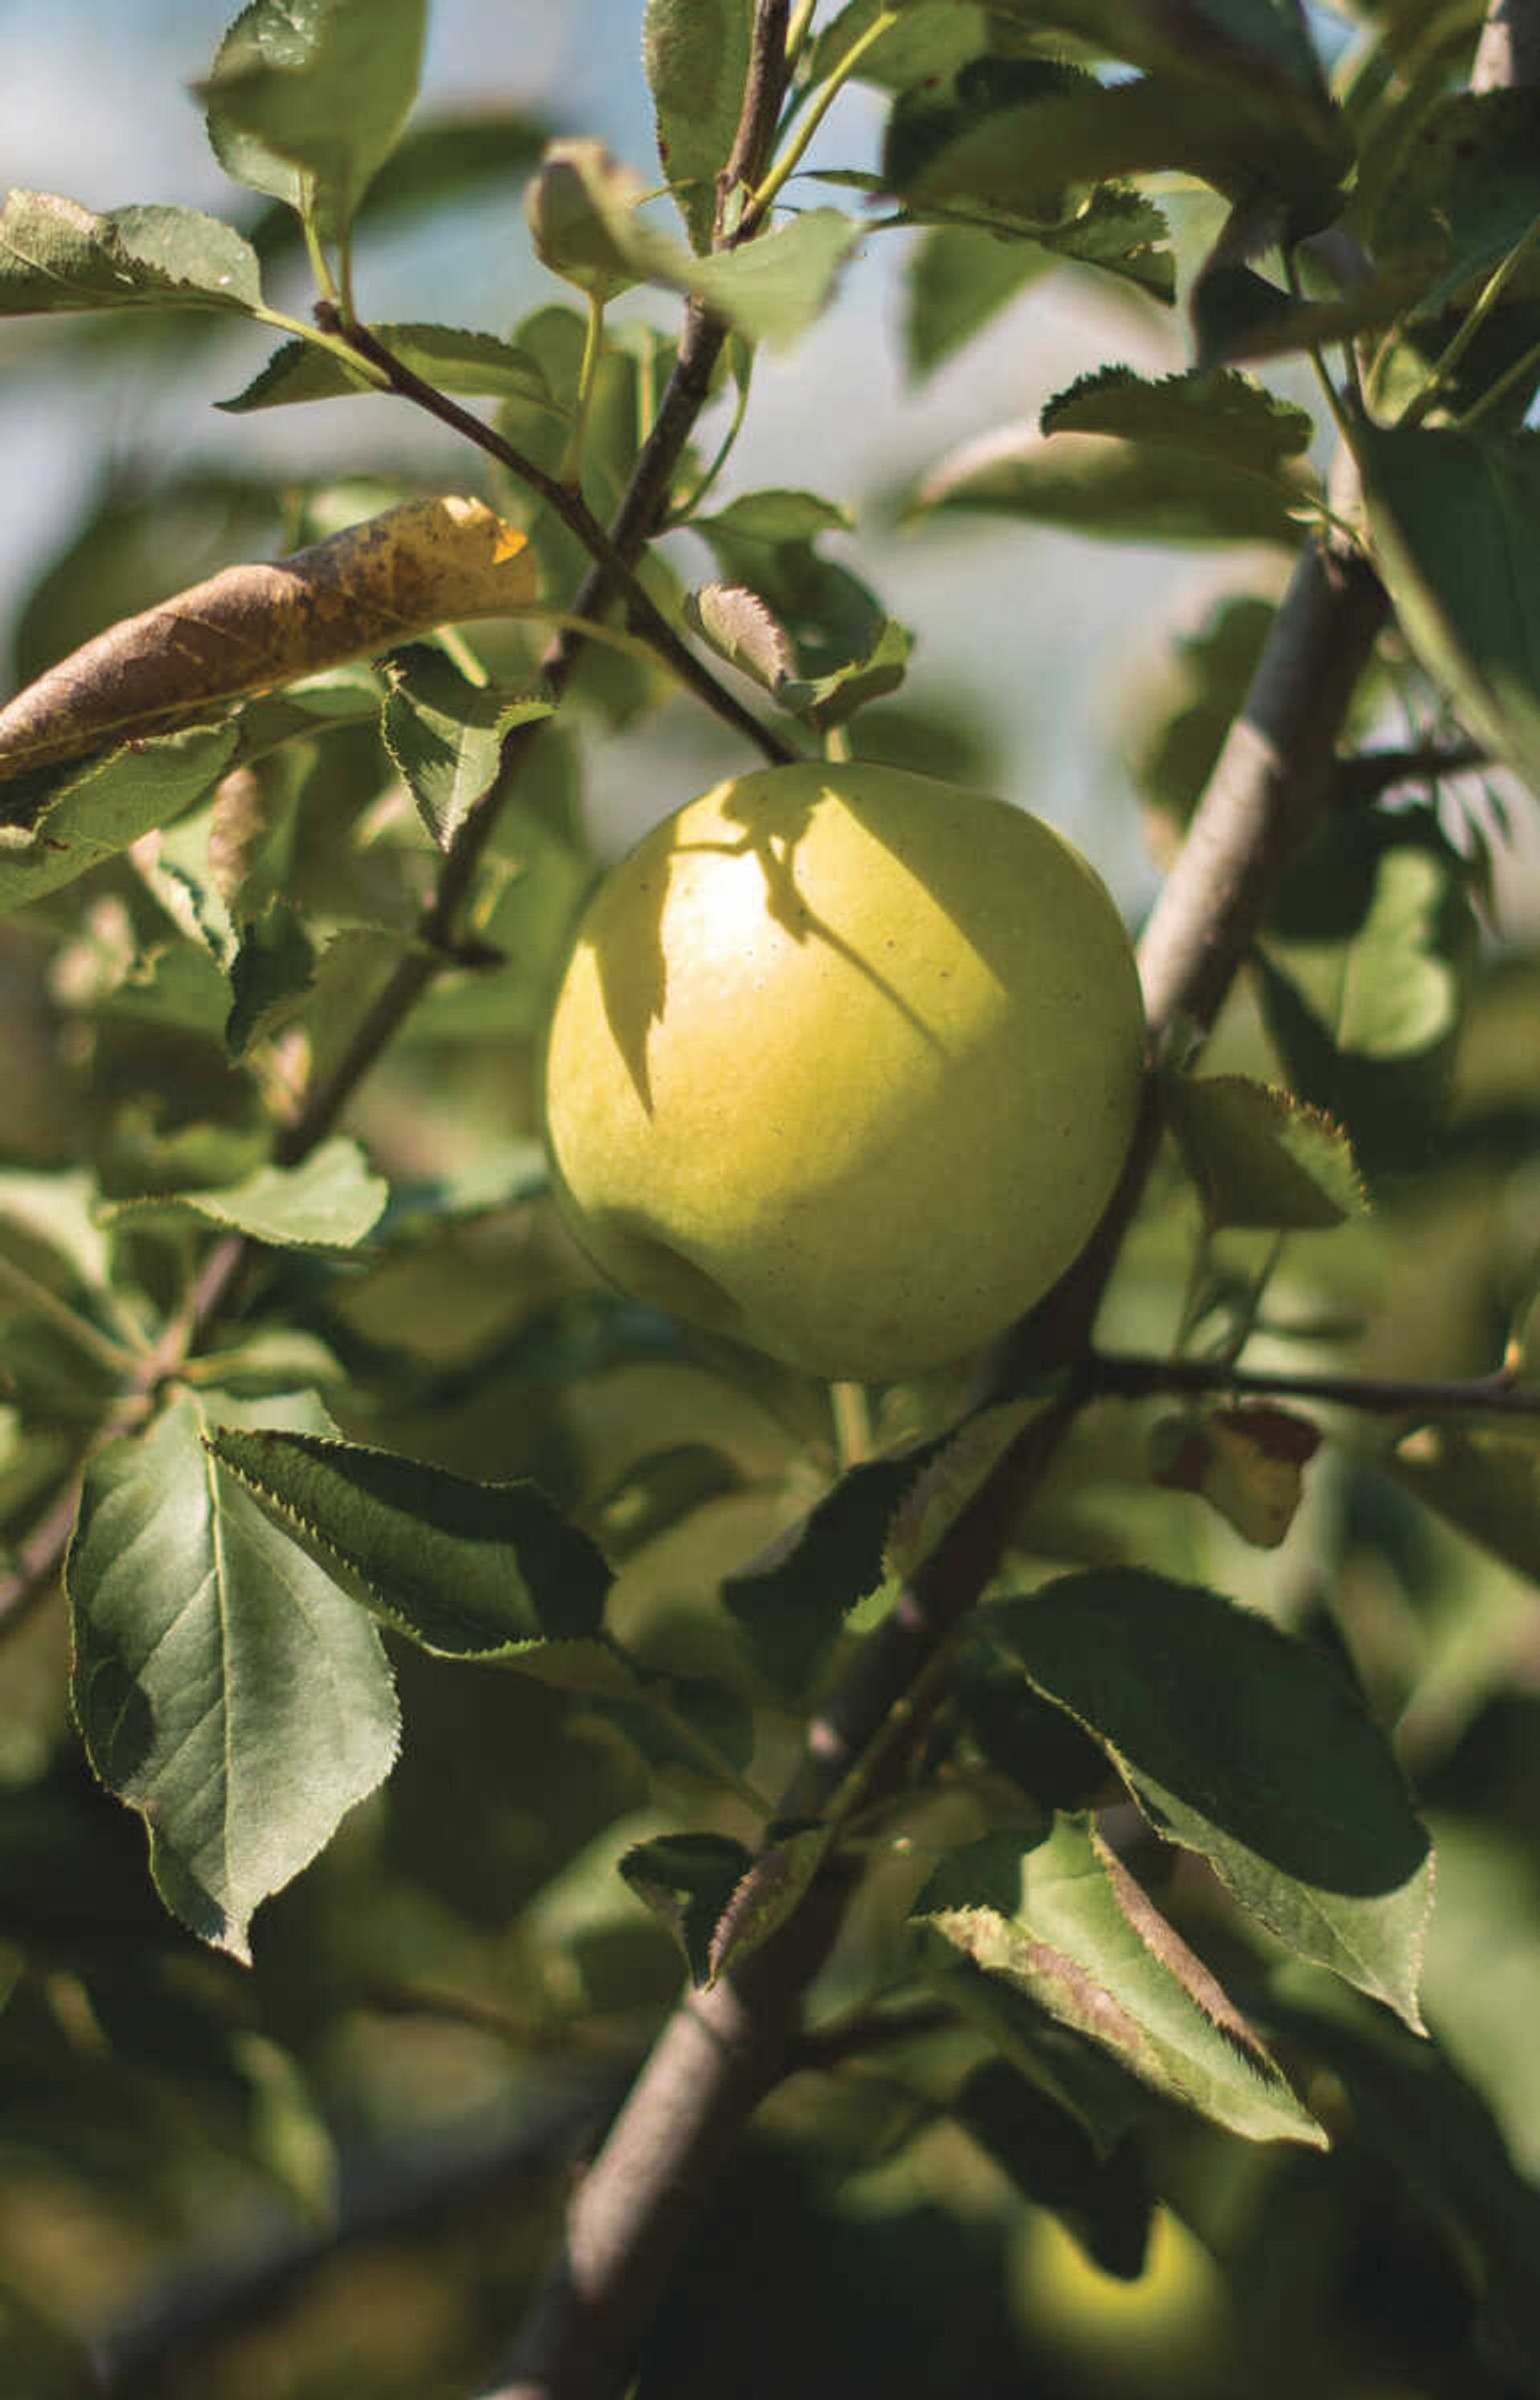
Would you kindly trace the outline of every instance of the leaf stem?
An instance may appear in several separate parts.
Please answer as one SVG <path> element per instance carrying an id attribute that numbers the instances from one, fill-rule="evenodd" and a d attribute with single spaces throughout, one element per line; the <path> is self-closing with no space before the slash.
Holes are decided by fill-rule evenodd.
<path id="1" fill-rule="evenodd" d="M 14 1261 L 0 1252 L 0 1285 L 8 1288 L 31 1313 L 48 1320 L 77 1348 L 89 1354 L 116 1376 L 138 1364 L 138 1355 L 112 1338 Z"/>
<path id="2" fill-rule="evenodd" d="M 812 104 L 783 153 L 745 202 L 741 224 L 751 231 L 763 222 L 784 186 L 797 169 L 836 99 L 861 61 L 880 38 L 898 22 L 900 10 L 884 7 L 849 48 L 819 89 Z"/>
<path id="3" fill-rule="evenodd" d="M 1433 363 L 1422 387 L 1410 402 L 1399 421 L 1404 427 L 1422 424 L 1470 345 L 1486 321 L 1520 265 L 1540 238 L 1540 214 L 1493 271 L 1438 359 Z"/>
<path id="4" fill-rule="evenodd" d="M 788 77 L 794 74 L 809 34 L 818 0 L 799 0 L 787 32 L 785 47 L 785 67 Z"/>
<path id="5" fill-rule="evenodd" d="M 752 381 L 752 356 L 750 352 L 748 365 L 737 384 L 738 396 L 730 422 L 715 455 L 690 494 L 671 508 L 661 530 L 673 530 L 685 525 L 693 517 L 723 470 L 740 436 L 745 418 Z"/>
<path id="6" fill-rule="evenodd" d="M 320 297 L 329 302 L 337 303 L 341 295 L 317 226 L 314 214 L 316 195 L 314 175 L 302 175 L 302 203 L 299 211 L 306 250 Z"/>
<path id="7" fill-rule="evenodd" d="M 1464 433 L 1469 431 L 1492 411 L 1511 391 L 1540 374 L 1540 344 L 1536 344 L 1521 354 L 1464 414 L 1453 421 L 1455 430 Z"/>
<path id="8" fill-rule="evenodd" d="M 829 1387 L 837 1461 L 841 1474 L 870 1458 L 873 1447 L 873 1427 L 869 1398 L 865 1385 L 858 1382 L 836 1381 Z"/>
<path id="9" fill-rule="evenodd" d="M 566 485 L 580 491 L 582 456 L 592 402 L 602 351 L 605 302 L 601 294 L 591 290 L 587 294 L 587 310 L 584 338 L 572 423 L 558 478 Z"/>

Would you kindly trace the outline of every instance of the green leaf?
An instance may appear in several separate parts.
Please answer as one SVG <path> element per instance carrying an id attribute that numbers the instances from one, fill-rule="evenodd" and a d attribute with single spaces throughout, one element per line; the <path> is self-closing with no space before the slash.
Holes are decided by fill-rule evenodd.
<path id="1" fill-rule="evenodd" d="M 1421 286 L 1403 270 L 1370 276 L 1342 294 L 1325 299 L 1300 301 L 1253 269 L 1223 255 L 1211 260 L 1193 280 L 1189 299 L 1198 367 L 1206 373 L 1238 360 L 1267 360 L 1350 340 L 1387 327 L 1406 315 Z"/>
<path id="2" fill-rule="evenodd" d="M 1168 307 L 1175 301 L 1177 280 L 1176 255 L 1167 244 L 1168 225 L 1161 210 L 1131 187 L 1115 183 L 1100 184 L 1069 219 L 1056 225 L 1036 230 L 1032 238 L 1054 256 L 1067 264 L 1094 267 L 1127 282 Z"/>
<path id="3" fill-rule="evenodd" d="M 421 322 L 375 325 L 371 330 L 408 369 L 441 390 L 472 396 L 516 397 L 560 416 L 538 362 L 526 353 L 487 333 Z M 333 349 L 297 338 L 281 345 L 239 393 L 215 404 L 225 413 L 239 414 L 379 389 L 365 374 L 352 370 Z"/>
<path id="4" fill-rule="evenodd" d="M 900 92 L 947 77 L 1002 42 L 1000 21 L 993 10 L 961 0 L 919 0 L 904 7 L 899 20 L 864 53 L 855 71 L 855 80 Z M 872 23 L 888 0 L 850 0 L 816 34 L 808 56 L 806 82 L 816 85 L 831 75 Z"/>
<path id="5" fill-rule="evenodd" d="M 1383 265 L 1410 261 L 1423 279 L 1415 314 L 1438 314 L 1469 284 L 1495 268 L 1530 234 L 1540 213 L 1540 95 L 1531 89 L 1454 92 L 1416 116 L 1411 137 L 1399 144 L 1382 186 L 1370 193 L 1364 231 L 1371 254 Z"/>
<path id="6" fill-rule="evenodd" d="M 1063 431 L 1110 435 L 1198 455 L 1219 463 L 1263 475 L 1273 474 L 1309 447 L 1314 429 L 1308 412 L 1278 399 L 1257 382 L 1230 369 L 1213 373 L 1189 372 L 1149 380 L 1126 366 L 1110 365 L 1090 373 L 1045 404 L 1039 422 L 1047 436 Z"/>
<path id="7" fill-rule="evenodd" d="M 691 529 L 706 542 L 726 579 L 755 593 L 793 642 L 799 678 L 811 683 L 870 654 L 887 620 L 876 594 L 849 570 L 822 555 L 815 544 L 823 532 L 848 528 L 845 513 L 816 496 L 795 491 L 769 490 L 745 495 L 714 515 L 692 520 Z"/>
<path id="8" fill-rule="evenodd" d="M 1540 794 L 1540 435 L 1486 438 L 1443 429 L 1367 428 L 1356 438 L 1376 559 L 1402 631 L 1424 670 L 1446 693 L 1465 727 Z"/>
<path id="9" fill-rule="evenodd" d="M 206 104 L 209 137 L 221 164 L 235 180 L 315 217 L 328 236 L 346 232 L 373 175 L 394 148 L 416 92 L 427 18 L 427 0 L 252 0 L 226 32 L 200 95 Z"/>
<path id="10" fill-rule="evenodd" d="M 1215 88 L 1261 87 L 1276 107 L 1325 101 L 1321 72 L 1307 30 L 1288 0 L 994 0 L 1007 21 L 1046 26 L 1073 34 L 1134 65 L 1160 69 Z"/>
<path id="11" fill-rule="evenodd" d="M 0 1169 L 0 1228 L 16 1228 L 32 1240 L 46 1245 L 70 1271 L 72 1279 L 88 1290 L 104 1290 L 110 1280 L 109 1244 L 98 1218 L 99 1189 L 96 1175 L 83 1166 L 47 1174 L 13 1167 Z"/>
<path id="12" fill-rule="evenodd" d="M 825 531 L 850 531 L 852 522 L 847 511 L 818 494 L 793 489 L 770 488 L 742 495 L 714 515 L 693 518 L 691 526 L 713 544 L 758 544 L 775 548 L 809 544 Z"/>
<path id="13" fill-rule="evenodd" d="M 1259 475 L 1168 445 L 1090 433 L 1043 434 L 1035 426 L 1011 426 L 972 440 L 942 460 L 921 482 L 907 507 L 909 516 L 944 507 L 1008 515 L 1118 540 L 1192 543 L 1269 541 L 1293 546 L 1302 539 L 1299 519 L 1315 488 L 1305 475 Z"/>
<path id="14" fill-rule="evenodd" d="M 642 52 L 653 100 L 660 162 L 683 213 L 694 251 L 705 253 L 711 248 L 715 205 L 715 177 L 727 163 L 735 136 L 749 64 L 753 0 L 646 0 Z"/>
<path id="15" fill-rule="evenodd" d="M 1238 1076 L 1172 1078 L 1165 1090 L 1173 1130 L 1210 1225 L 1309 1231 L 1324 1229 L 1365 1213 L 1368 1205 L 1349 1143 L 1339 1126 L 1287 1092 Z"/>
<path id="16" fill-rule="evenodd" d="M 358 1585 L 368 1606 L 423 1647 L 448 1657 L 511 1657 L 536 1644 L 583 1641 L 598 1633 L 610 1575 L 600 1553 L 532 1483 L 487 1485 L 379 1451 L 302 1434 L 221 1428 L 211 1436 L 212 1453 L 345 1582 Z"/>
<path id="17" fill-rule="evenodd" d="M 0 806 L 26 814 L 27 823 L 0 821 L 0 917 L 68 883 L 116 855 L 145 833 L 181 814 L 211 791 L 225 772 L 236 748 L 235 730 L 226 724 L 146 738 L 68 766 L 40 769 L 0 784 Z"/>
<path id="18" fill-rule="evenodd" d="M 1514 1428 L 1430 1424 L 1402 1438 L 1380 1460 L 1383 1470 L 1425 1505 L 1506 1563 L 1540 1585 L 1540 1425 Z"/>
<path id="19" fill-rule="evenodd" d="M 1337 814 L 1325 825 L 1288 877 L 1255 959 L 1267 1026 L 1296 1094 L 1343 1127 L 1369 1183 L 1424 1164 L 1442 1122 L 1478 940 L 1465 866 L 1426 809 L 1391 813 L 1362 811 Z"/>
<path id="20" fill-rule="evenodd" d="M 1087 1817 L 1062 1817 L 1044 1834 L 994 1834 L 943 1860 L 910 1912 L 978 1968 L 1110 2052 L 1126 2070 L 1157 2091 L 1250 2140 L 1288 2139 L 1325 2148 L 1326 2134 L 1298 2099 L 1253 2028 L 1122 1866 Z"/>
<path id="21" fill-rule="evenodd" d="M 813 322 L 828 300 L 840 267 L 864 237 L 863 226 L 836 210 L 821 209 L 802 212 L 789 223 L 736 248 L 698 263 L 687 286 L 752 340 L 763 341 L 773 349 L 790 348 Z"/>
<path id="22" fill-rule="evenodd" d="M 102 215 L 61 196 L 12 188 L 0 211 L 0 315 L 142 307 L 181 307 L 248 313 L 262 304 L 256 252 L 232 226 L 201 212 L 178 207 L 139 206 Z"/>
<path id="23" fill-rule="evenodd" d="M 1147 2092 L 1114 2054 L 1003 1977 L 986 1971 L 960 1951 L 938 1943 L 924 1964 L 928 1977 L 964 2021 L 982 2032 L 1007 2064 L 1067 2111 L 1087 2132 L 1097 2156 L 1108 2158 L 1151 2114 Z"/>
<path id="24" fill-rule="evenodd" d="M 897 1456 L 871 1460 L 849 1470 L 812 1508 L 751 1565 L 723 1579 L 723 1602 L 741 1623 L 755 1656 L 770 1679 L 787 1692 L 797 1692 L 809 1682 L 851 1610 L 879 1589 L 886 1575 L 886 1548 L 894 1513 L 929 1462 L 945 1444 L 935 1439 Z"/>
<path id="25" fill-rule="evenodd" d="M 492 105 L 416 119 L 370 181 L 358 221 L 371 230 L 407 220 L 421 222 L 429 212 L 479 195 L 503 205 L 536 165 L 551 129 L 524 107 Z M 305 260 L 304 228 L 287 197 L 278 198 L 259 211 L 248 230 L 263 266 L 287 270 Z"/>
<path id="26" fill-rule="evenodd" d="M 677 1939 L 696 1985 L 710 1987 L 731 1964 L 740 1963 L 785 1920 L 804 1893 L 828 1844 L 827 1828 L 789 1829 L 756 1859 L 741 1842 L 714 1833 L 693 1832 L 667 1834 L 633 1848 L 620 1860 L 620 1874 Z"/>
<path id="27" fill-rule="evenodd" d="M 618 1862 L 620 1875 L 669 1930 L 683 1950 L 693 1983 L 702 1987 L 715 1980 L 712 1961 L 715 1931 L 733 1891 L 753 1866 L 753 1854 L 738 1840 L 708 1832 L 685 1832 L 661 1836 L 630 1848 Z"/>
<path id="28" fill-rule="evenodd" d="M 908 375 L 917 381 L 935 371 L 1014 298 L 1042 276 L 1054 262 L 1041 244 L 970 226 L 937 225 L 926 230 L 909 252 L 906 267 L 904 349 Z"/>
<path id="29" fill-rule="evenodd" d="M 1347 148 L 1329 118 L 1307 109 L 1288 117 L 1234 84 L 1212 87 L 1169 75 L 1153 75 L 1127 82 L 1103 86 L 1087 77 L 1021 105 L 996 107 L 938 147 L 910 172 L 890 153 L 884 168 L 901 195 L 920 206 L 970 204 L 1029 217 L 1057 216 L 1070 189 L 1108 180 L 1175 168 L 1196 175 L 1233 200 L 1266 194 L 1288 211 L 1293 239 L 1329 224 L 1340 207 L 1340 179 L 1347 161 Z"/>
<path id="30" fill-rule="evenodd" d="M 1128 744 L 1130 771 L 1144 801 L 1153 810 L 1184 827 L 1206 785 L 1233 722 L 1243 704 L 1275 612 L 1272 601 L 1246 593 L 1218 600 L 1195 633 L 1176 639 L 1157 675 L 1137 696 Z M 1165 828 L 1159 827 L 1155 838 L 1165 839 Z"/>
<path id="31" fill-rule="evenodd" d="M 747 1957 L 788 1919 L 808 1891 L 828 1851 L 834 1829 L 823 1824 L 772 1826 L 768 1843 L 756 1859 L 752 1875 L 739 1883 L 729 1894 L 714 1930 L 707 1961 L 712 1981 Z"/>
<path id="32" fill-rule="evenodd" d="M 794 681 L 783 686 L 778 695 L 783 705 L 823 731 L 846 724 L 864 706 L 896 690 L 904 681 L 914 637 L 906 627 L 885 618 L 875 630 L 863 656 L 851 660 L 829 674 L 807 682 Z"/>
<path id="33" fill-rule="evenodd" d="M 1061 1378 L 1043 1378 L 1036 1386 L 1010 1401 L 976 1411 L 959 1426 L 926 1444 L 920 1455 L 920 1471 L 893 1519 L 889 1531 L 884 1563 L 886 1576 L 898 1582 L 913 1578 L 987 1482 L 1014 1443 L 1061 1393 Z"/>
<path id="34" fill-rule="evenodd" d="M 110 1442 L 89 1466 L 67 1570 L 74 1652 L 74 1705 L 92 1766 L 104 1783 L 147 1820 L 153 1876 L 170 1909 L 203 1939 L 247 1958 L 251 1914 L 317 1856 L 348 1809 L 376 1787 L 392 1765 L 398 1732 L 393 1694 L 377 1635 L 368 1620 L 208 1455 L 196 1406 L 180 1399 L 144 1434 Z"/>
<path id="35" fill-rule="evenodd" d="M 641 183 L 593 140 L 552 143 L 526 195 L 526 211 L 538 256 L 552 271 L 599 298 L 612 297 L 634 282 L 648 282 L 700 297 L 746 336 L 779 348 L 793 345 L 823 308 L 842 261 L 862 238 L 862 226 L 833 209 L 812 210 L 732 251 L 697 258 L 643 221 L 638 212 L 646 197 Z"/>
<path id="36" fill-rule="evenodd" d="M 316 950 L 301 917 L 284 899 L 276 896 L 260 917 L 242 923 L 227 971 L 232 1001 L 225 1030 L 225 1043 L 232 1058 L 240 1059 L 254 1042 L 273 1030 L 313 985 L 316 963 Z"/>
<path id="37" fill-rule="evenodd" d="M 1418 2030 L 1417 1981 L 1431 1895 L 1429 1848 L 1388 1746 L 1335 1666 L 1256 1616 L 1206 1590 L 1130 1569 L 1072 1575 L 989 1609 L 981 1625 L 1043 1696 L 1071 1713 L 1105 1749 L 1157 1832 L 1206 1856 L 1239 1902 L 1295 1951 L 1383 2000 Z"/>
<path id="38" fill-rule="evenodd" d="M 116 1202 L 102 1213 L 109 1223 L 150 1214 L 190 1213 L 224 1229 L 275 1248 L 345 1252 L 355 1248 L 375 1225 L 389 1195 L 385 1180 L 372 1174 L 356 1141 L 333 1136 L 295 1167 L 263 1166 L 237 1183 L 216 1190 L 193 1190 L 139 1196 Z"/>
<path id="39" fill-rule="evenodd" d="M 468 815 L 491 788 L 500 770 L 504 736 L 514 727 L 551 716 L 553 703 L 543 698 L 470 684 L 439 648 L 415 644 L 393 654 L 385 664 L 390 686 L 382 718 L 383 742 L 411 791 L 424 823 L 438 849 L 446 851 Z"/>

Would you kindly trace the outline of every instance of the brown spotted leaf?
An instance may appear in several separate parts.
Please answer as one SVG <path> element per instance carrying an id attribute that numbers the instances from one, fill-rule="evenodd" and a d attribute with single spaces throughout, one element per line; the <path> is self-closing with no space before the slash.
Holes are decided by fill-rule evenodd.
<path id="1" fill-rule="evenodd" d="M 1088 1816 L 1058 1817 L 1045 1834 L 994 1834 L 944 1860 L 911 1912 L 988 1978 L 999 1980 L 1055 2019 L 1112 2053 L 1127 2070 L 1152 2088 L 1248 2139 L 1289 2139 L 1321 2148 L 1326 2138 L 1240 2011 L 1106 1847 Z"/>
<path id="2" fill-rule="evenodd" d="M 1163 1420 L 1152 1429 L 1150 1445 L 1152 1472 L 1158 1484 L 1200 1494 L 1247 1541 L 1266 1549 L 1278 1547 L 1286 1537 L 1302 1496 L 1304 1468 L 1319 1445 L 1318 1429 L 1296 1413 L 1262 1402 L 1192 1412 Z"/>
<path id="3" fill-rule="evenodd" d="M 349 660 L 383 652 L 437 626 L 516 610 L 534 595 L 534 569 L 525 539 L 477 499 L 450 497 L 404 504 L 275 562 L 236 566 L 104 632 L 53 666 L 0 710 L 0 778 L 170 728 L 225 702 L 287 684 Z"/>

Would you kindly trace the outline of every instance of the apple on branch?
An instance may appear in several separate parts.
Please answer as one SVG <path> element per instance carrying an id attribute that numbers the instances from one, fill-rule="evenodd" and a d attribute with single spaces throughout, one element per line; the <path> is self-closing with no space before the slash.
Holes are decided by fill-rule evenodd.
<path id="1" fill-rule="evenodd" d="M 1144 1024 L 1131 944 L 1109 893 L 1084 860 L 1048 825 L 1001 800 L 880 765 L 806 762 L 724 783 L 658 825 L 603 881 L 581 920 L 552 1015 L 545 1070 L 546 1124 L 560 1202 L 579 1240 L 604 1273 L 650 1304 L 834 1380 L 894 1381 L 957 1358 L 1000 1333 L 1056 1282 L 1082 1249 L 1111 1194 L 1134 1135 L 1144 1066 Z"/>

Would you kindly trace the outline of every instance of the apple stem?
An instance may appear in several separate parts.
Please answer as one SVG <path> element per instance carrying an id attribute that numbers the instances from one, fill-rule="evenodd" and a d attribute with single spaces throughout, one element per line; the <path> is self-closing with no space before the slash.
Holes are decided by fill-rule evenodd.
<path id="1" fill-rule="evenodd" d="M 869 1458 L 874 1445 L 872 1416 L 867 1388 L 860 1383 L 841 1381 L 830 1384 L 830 1398 L 836 1452 L 841 1475 Z"/>

